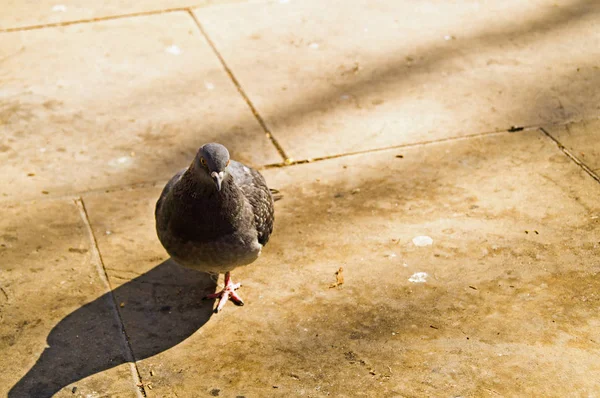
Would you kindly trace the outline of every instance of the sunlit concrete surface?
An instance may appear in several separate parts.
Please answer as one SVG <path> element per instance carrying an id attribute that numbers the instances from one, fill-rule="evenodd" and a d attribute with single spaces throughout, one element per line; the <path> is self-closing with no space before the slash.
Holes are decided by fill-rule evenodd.
<path id="1" fill-rule="evenodd" d="M 3 2 L 0 10 L 0 278 L 0 395 L 12 397 L 267 397 L 274 396 L 459 397 L 499 396 L 600 397 L 600 185 L 600 52 L 600 4 L 595 1 L 349 1 L 81 2 Z M 154 234 L 154 204 L 167 178 L 190 162 L 198 146 L 209 141 L 223 142 L 237 159 L 261 169 L 270 186 L 280 190 L 274 235 L 255 264 L 233 272 L 246 306 L 227 305 L 218 316 L 202 297 L 217 287 L 208 275 L 181 268 L 170 260 Z"/>
<path id="2" fill-rule="evenodd" d="M 259 111 L 292 158 L 302 159 L 506 129 L 510 127 L 557 123 L 597 116 L 600 112 L 600 91 L 592 89 L 599 76 L 600 40 L 600 2 L 591 0 L 567 1 L 370 1 L 330 2 L 317 0 L 281 3 L 224 5 L 194 10 L 196 14 Z"/>
<path id="3" fill-rule="evenodd" d="M 50 25 L 60 25 L 114 18 L 120 18 L 143 14 L 158 14 L 181 10 L 190 7 L 208 6 L 217 4 L 251 1 L 257 2 L 262 0 L 152 0 L 137 1 L 117 0 L 92 1 L 86 0 L 67 0 L 63 1 L 45 0 L 32 1 L 10 0 L 3 0 L 2 9 L 0 16 L 0 29 L 7 30 L 21 30 Z"/>

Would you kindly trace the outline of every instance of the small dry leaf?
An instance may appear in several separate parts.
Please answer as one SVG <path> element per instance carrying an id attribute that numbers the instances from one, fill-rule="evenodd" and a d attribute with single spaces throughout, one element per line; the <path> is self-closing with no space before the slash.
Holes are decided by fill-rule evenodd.
<path id="1" fill-rule="evenodd" d="M 340 267 L 336 273 L 335 272 L 336 278 L 336 283 L 330 285 L 329 287 L 332 288 L 338 287 L 344 283 L 343 271 L 343 267 Z"/>

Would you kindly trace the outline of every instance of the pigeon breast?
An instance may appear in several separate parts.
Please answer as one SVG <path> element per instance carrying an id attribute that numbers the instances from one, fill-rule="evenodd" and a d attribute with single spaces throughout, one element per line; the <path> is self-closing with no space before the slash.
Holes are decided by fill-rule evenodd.
<path id="1" fill-rule="evenodd" d="M 227 169 L 228 174 L 223 182 L 221 191 L 217 191 L 212 183 L 199 179 L 190 168 L 180 171 L 167 183 L 156 205 L 155 213 L 157 234 L 162 244 L 174 260 L 182 265 L 206 272 L 219 273 L 230 271 L 239 266 L 251 263 L 259 256 L 262 248 L 268 241 L 273 229 L 274 213 L 273 200 L 265 180 L 259 172 L 240 163 L 232 160 Z"/>

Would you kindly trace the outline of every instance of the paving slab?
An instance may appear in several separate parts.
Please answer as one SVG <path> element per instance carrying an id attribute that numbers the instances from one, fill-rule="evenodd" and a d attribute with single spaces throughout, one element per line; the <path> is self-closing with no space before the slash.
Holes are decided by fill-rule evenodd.
<path id="1" fill-rule="evenodd" d="M 1 182 L 0 199 L 17 199 L 69 193 L 167 178 L 175 165 L 188 158 L 202 143 L 218 140 L 227 145 L 236 156 L 254 164 L 272 163 L 281 159 L 188 13 L 180 12 L 37 30 L 0 34 L 2 65 L 0 73 L 0 167 Z"/>
<path id="2" fill-rule="evenodd" d="M 594 171 L 600 171 L 600 120 L 596 119 L 591 119 L 567 124 L 559 126 L 550 126 L 544 127 L 545 130 L 582 162 Z"/>
<path id="3" fill-rule="evenodd" d="M 534 1 L 418 1 L 382 1 L 354 0 L 335 3 L 309 0 L 259 4 L 221 5 L 198 9 L 195 13 L 253 103 L 290 157 L 303 159 L 507 129 L 513 126 L 529 126 L 595 117 L 600 113 L 599 70 L 596 60 L 600 54 L 600 31 L 596 28 L 600 14 L 600 3 L 594 0 Z"/>
<path id="4" fill-rule="evenodd" d="M 533 130 L 382 151 L 264 171 L 270 186 L 280 189 L 285 198 L 277 203 L 275 232 L 258 263 L 234 272 L 234 280 L 244 283 L 241 294 L 247 304 L 241 308 L 229 305 L 219 315 L 210 314 L 211 304 L 199 299 L 215 287 L 208 276 L 179 268 L 169 260 L 154 234 L 153 207 L 162 186 L 85 195 L 85 201 L 101 252 L 119 301 L 123 320 L 148 394 L 163 397 L 190 396 L 380 396 L 594 396 L 600 393 L 600 382 L 593 375 L 600 371 L 600 343 L 597 338 L 600 279 L 599 246 L 600 186 L 560 151 L 540 130 Z"/>
<path id="5" fill-rule="evenodd" d="M 36 1 L 34 6 L 30 3 L 17 0 L 5 0 L 0 6 L 0 30 L 24 28 L 36 26 L 60 23 L 67 23 L 76 21 L 108 18 L 131 14 L 154 12 L 194 6 L 205 6 L 213 4 L 239 2 L 245 0 L 169 0 L 168 2 L 160 0 L 147 0 L 142 2 L 125 0 L 110 0 L 101 2 L 86 0 L 74 0 L 56 1 L 44 0 Z"/>
<path id="6" fill-rule="evenodd" d="M 99 275 L 89 232 L 74 201 L 45 201 L 35 204 L 26 204 L 0 207 L 3 215 L 0 221 L 0 360 L 0 395 L 11 397 L 94 397 L 103 396 L 136 397 L 136 389 L 130 367 L 126 362 L 128 357 L 112 301 Z"/>

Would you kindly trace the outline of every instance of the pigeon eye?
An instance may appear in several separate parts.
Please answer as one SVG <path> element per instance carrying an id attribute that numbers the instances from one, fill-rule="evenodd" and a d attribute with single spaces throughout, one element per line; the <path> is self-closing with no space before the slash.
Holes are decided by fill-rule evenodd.
<path id="1" fill-rule="evenodd" d="M 206 166 L 207 164 L 205 159 L 203 158 L 200 159 L 202 165 Z"/>

